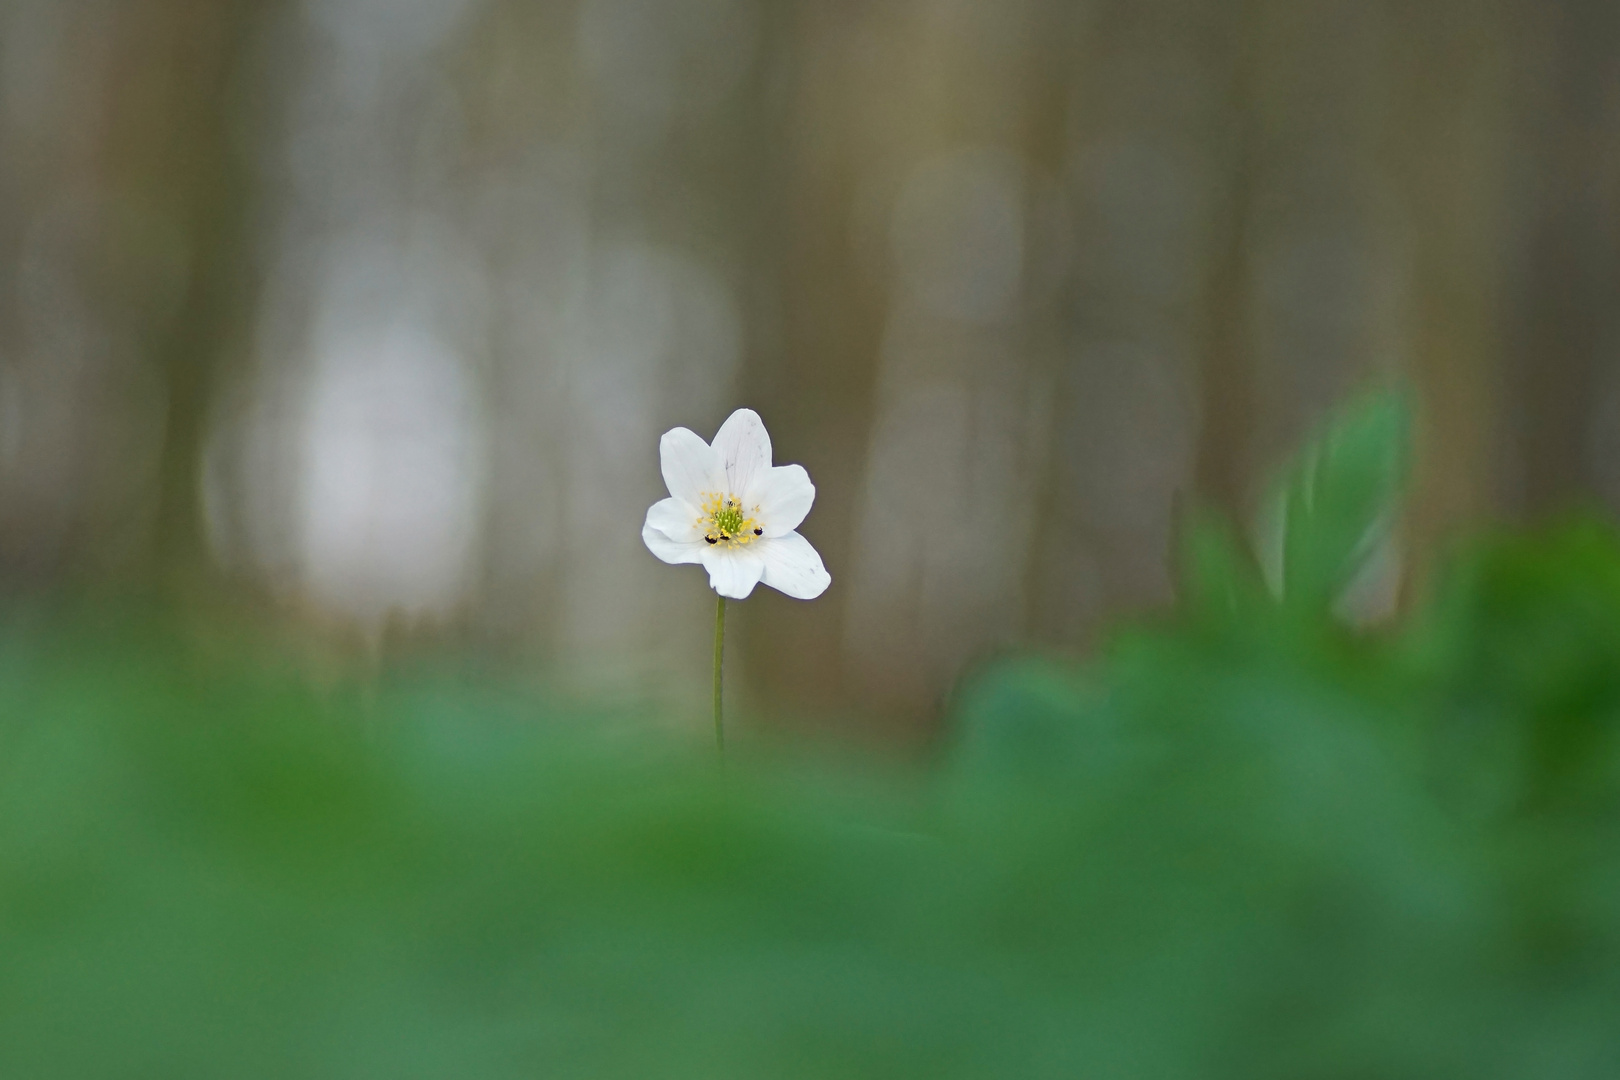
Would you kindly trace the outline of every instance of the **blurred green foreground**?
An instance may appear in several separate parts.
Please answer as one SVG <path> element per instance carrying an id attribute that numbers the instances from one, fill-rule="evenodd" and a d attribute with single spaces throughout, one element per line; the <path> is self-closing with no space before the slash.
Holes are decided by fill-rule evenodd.
<path id="1" fill-rule="evenodd" d="M 1334 611 L 1397 517 L 1405 438 L 1402 403 L 1378 398 L 1345 415 L 1284 479 L 1281 554 L 1269 585 L 1227 524 L 1195 519 L 1184 532 L 1181 608 L 1160 623 L 1123 632 L 1089 666 L 1015 657 L 973 673 L 955 696 L 950 737 L 932 764 L 849 767 L 789 751 L 735 761 L 723 782 L 709 757 L 656 733 L 549 714 L 514 691 L 418 678 L 323 692 L 255 657 L 206 660 L 162 634 L 60 621 L 12 629 L 0 651 L 0 1077 L 851 1077 L 1614 1078 L 1620 1067 L 1620 537 L 1605 523 L 1477 542 L 1455 560 L 1427 603 L 1396 625 L 1354 632 Z"/>

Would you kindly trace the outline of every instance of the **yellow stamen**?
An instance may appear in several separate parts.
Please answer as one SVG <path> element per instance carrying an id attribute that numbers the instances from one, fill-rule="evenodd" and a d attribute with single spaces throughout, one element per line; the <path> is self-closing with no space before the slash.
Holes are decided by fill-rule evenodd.
<path id="1" fill-rule="evenodd" d="M 702 515 L 695 524 L 704 531 L 706 540 L 711 544 L 746 545 L 758 539 L 762 531 L 753 515 L 759 513 L 757 504 L 751 511 L 745 510 L 741 500 L 730 494 L 703 492 Z"/>

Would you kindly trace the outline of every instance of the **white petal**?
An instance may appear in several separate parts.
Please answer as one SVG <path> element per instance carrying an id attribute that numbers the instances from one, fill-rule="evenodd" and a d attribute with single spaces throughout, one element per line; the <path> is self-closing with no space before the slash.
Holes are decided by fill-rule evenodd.
<path id="1" fill-rule="evenodd" d="M 819 555 L 807 539 L 795 532 L 749 546 L 761 548 L 764 561 L 763 583 L 797 599 L 812 599 L 822 594 L 830 586 L 831 579 Z"/>
<path id="2" fill-rule="evenodd" d="M 694 542 L 682 542 L 671 539 L 648 522 L 642 530 L 642 537 L 649 550 L 662 561 L 672 564 L 700 563 L 704 561 L 704 551 L 710 546 L 701 539 Z"/>
<path id="3" fill-rule="evenodd" d="M 689 543 L 702 540 L 704 534 L 699 524 L 701 512 L 682 500 L 672 497 L 660 501 L 648 509 L 644 525 L 657 530 L 672 540 L 681 543 Z"/>
<path id="4" fill-rule="evenodd" d="M 815 489 L 803 467 L 799 465 L 789 465 L 769 469 L 759 480 L 743 501 L 748 508 L 758 507 L 757 517 L 766 537 L 780 537 L 792 532 L 801 524 L 813 505 Z"/>
<path id="5" fill-rule="evenodd" d="M 719 465 L 718 454 L 695 433 L 683 427 L 677 427 L 664 434 L 659 442 L 662 474 L 670 495 L 695 507 L 702 506 L 704 493 L 715 494 L 723 492 L 724 474 Z"/>
<path id="6" fill-rule="evenodd" d="M 733 599 L 744 599 L 750 594 L 765 570 L 765 560 L 757 550 L 759 543 L 738 548 L 723 545 L 712 546 L 700 541 L 698 546 L 703 549 L 700 554 L 702 563 L 709 572 L 711 587 L 722 596 Z"/>
<path id="7" fill-rule="evenodd" d="M 737 409 L 723 424 L 714 438 L 713 449 L 718 456 L 727 482 L 727 491 L 741 498 L 752 488 L 757 479 L 771 468 L 771 447 L 769 437 L 761 419 L 752 409 Z"/>

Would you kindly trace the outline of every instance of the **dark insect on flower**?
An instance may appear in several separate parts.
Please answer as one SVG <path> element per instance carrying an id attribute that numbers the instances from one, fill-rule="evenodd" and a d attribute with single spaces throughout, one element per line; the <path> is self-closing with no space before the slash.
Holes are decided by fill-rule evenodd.
<path id="1" fill-rule="evenodd" d="M 706 535 L 705 539 L 710 545 L 714 545 L 718 542 L 717 538 L 711 535 Z"/>

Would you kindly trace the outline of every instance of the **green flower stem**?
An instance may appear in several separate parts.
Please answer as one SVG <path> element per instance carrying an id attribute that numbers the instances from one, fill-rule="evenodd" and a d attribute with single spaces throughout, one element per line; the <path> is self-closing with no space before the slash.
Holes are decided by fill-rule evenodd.
<path id="1" fill-rule="evenodd" d="M 717 749 L 722 769 L 724 768 L 724 742 L 722 700 L 722 669 L 726 600 L 725 596 L 718 596 L 715 635 L 713 696 L 714 710 L 714 724 Z"/>

